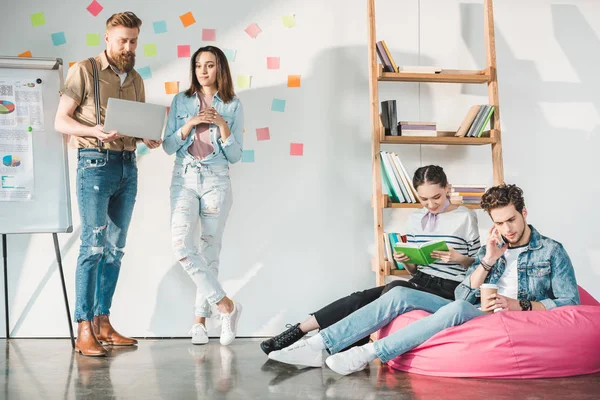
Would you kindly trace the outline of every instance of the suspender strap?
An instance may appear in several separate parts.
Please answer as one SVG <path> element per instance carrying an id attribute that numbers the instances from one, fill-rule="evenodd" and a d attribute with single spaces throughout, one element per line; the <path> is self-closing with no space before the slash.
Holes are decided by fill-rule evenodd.
<path id="1" fill-rule="evenodd" d="M 95 110 L 96 116 L 96 124 L 99 125 L 101 124 L 101 116 L 100 99 L 100 95 L 99 76 L 97 63 L 93 57 L 90 57 L 89 60 L 92 66 L 93 73 L 94 89 Z M 98 147 L 101 149 L 103 145 L 101 140 L 98 138 Z"/>

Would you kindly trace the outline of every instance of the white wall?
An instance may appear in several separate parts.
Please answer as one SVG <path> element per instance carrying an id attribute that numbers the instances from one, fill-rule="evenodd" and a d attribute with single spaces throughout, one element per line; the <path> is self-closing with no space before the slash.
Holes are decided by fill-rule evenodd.
<path id="1" fill-rule="evenodd" d="M 164 94 L 164 81 L 179 80 L 183 89 L 189 83 L 188 59 L 177 59 L 176 45 L 191 44 L 192 50 L 207 43 L 201 42 L 201 28 L 217 28 L 217 46 L 238 50 L 232 73 L 252 75 L 252 88 L 238 91 L 246 110 L 245 148 L 255 150 L 256 162 L 233 165 L 234 206 L 227 225 L 222 254 L 221 277 L 227 291 L 245 306 L 239 335 L 256 336 L 272 334 L 341 295 L 373 285 L 374 277 L 369 264 L 373 247 L 368 92 L 366 2 L 337 0 L 196 2 L 174 0 L 149 6 L 148 2 L 103 0 L 104 10 L 94 19 L 80 1 L 66 0 L 61 6 L 31 0 L 1 4 L 0 33 L 3 38 L 0 54 L 12 56 L 30 49 L 34 56 L 62 57 L 66 64 L 99 53 L 104 47 L 86 47 L 85 33 L 103 33 L 104 22 L 114 11 L 133 10 L 143 21 L 136 67 L 151 66 L 153 77 L 145 82 L 148 101 L 168 105 L 173 96 Z M 600 299 L 599 268 L 592 261 L 600 252 L 596 245 L 598 213 L 594 199 L 600 185 L 595 178 L 598 138 L 599 80 L 595 74 L 599 53 L 600 6 L 590 1 L 523 1 L 496 1 L 496 40 L 506 181 L 523 187 L 532 222 L 545 234 L 564 243 L 572 258 L 580 284 Z M 140 336 L 185 336 L 193 313 L 194 286 L 173 257 L 170 246 L 168 190 L 173 159 L 159 150 L 140 157 L 139 193 L 112 312 L 115 324 L 124 333 Z M 447 68 L 472 69 L 484 67 L 482 2 L 378 0 L 378 39 L 385 39 L 399 65 L 432 64 Z M 8 237 L 11 334 L 17 336 L 63 336 L 68 334 L 50 235 Z M 380 84 L 380 100 L 396 99 L 401 120 L 436 120 L 441 129 L 456 129 L 470 105 L 487 101 L 485 86 L 405 84 Z M 444 166 L 452 182 L 492 184 L 490 147 L 463 148 L 415 146 L 396 147 L 411 171 L 428 162 Z M 79 242 L 79 215 L 74 201 L 75 233 L 60 236 L 70 300 L 74 308 L 74 274 Z M 401 231 L 406 210 L 386 211 L 390 227 Z M 293 90 L 286 87 L 287 74 L 302 74 L 302 88 Z M 178 16 L 192 10 L 198 23 L 184 30 Z M 304 142 L 304 157 L 289 157 L 289 142 Z M 242 30 L 255 21 L 264 32 L 252 41 Z M 29 14 L 44 11 L 47 24 L 32 29 Z M 272 98 L 287 99 L 287 109 L 283 114 L 270 111 Z M 49 34 L 64 30 L 68 44 L 54 48 Z M 272 71 L 266 69 L 266 56 L 281 56 L 281 70 Z M 271 141 L 256 142 L 255 128 L 270 127 Z M 281 16 L 296 13 L 297 27 L 283 29 Z M 155 35 L 151 22 L 167 20 L 168 33 Z M 142 45 L 156 42 L 158 57 L 144 57 Z M 489 217 L 479 212 L 482 234 L 490 227 Z M 71 154 L 71 168 L 75 166 L 75 153 Z M 3 309 L 0 328 L 4 332 Z"/>

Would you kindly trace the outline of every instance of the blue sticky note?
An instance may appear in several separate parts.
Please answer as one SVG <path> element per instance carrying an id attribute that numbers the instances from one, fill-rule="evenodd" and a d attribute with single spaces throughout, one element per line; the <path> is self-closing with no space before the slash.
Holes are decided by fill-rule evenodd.
<path id="1" fill-rule="evenodd" d="M 254 150 L 243 150 L 242 157 L 242 162 L 255 162 L 255 157 Z"/>
<path id="2" fill-rule="evenodd" d="M 58 46 L 61 45 L 66 44 L 66 40 L 64 32 L 59 32 L 51 34 L 52 41 L 54 46 Z"/>
<path id="3" fill-rule="evenodd" d="M 149 66 L 145 66 L 147 67 L 144 67 L 136 69 L 136 70 L 144 80 L 152 78 L 152 75 L 151 70 Z"/>
<path id="4" fill-rule="evenodd" d="M 280 112 L 284 112 L 285 110 L 286 102 L 285 100 L 277 99 L 273 99 L 272 106 L 271 110 L 274 111 Z"/>
<path id="5" fill-rule="evenodd" d="M 157 34 L 166 33 L 167 31 L 167 26 L 166 21 L 162 20 L 163 21 L 159 21 L 153 22 L 154 33 Z"/>
<path id="6" fill-rule="evenodd" d="M 229 62 L 234 62 L 235 60 L 237 51 L 236 50 L 228 49 L 223 49 L 223 51 L 227 58 Z"/>

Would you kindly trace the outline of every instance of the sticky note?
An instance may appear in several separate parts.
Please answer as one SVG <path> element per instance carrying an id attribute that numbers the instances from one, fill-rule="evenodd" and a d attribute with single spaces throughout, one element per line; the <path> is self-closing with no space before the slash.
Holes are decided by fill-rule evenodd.
<path id="1" fill-rule="evenodd" d="M 273 99 L 271 110 L 274 111 L 280 112 L 284 112 L 285 110 L 286 102 L 285 100 L 277 99 Z"/>
<path id="2" fill-rule="evenodd" d="M 235 60 L 237 51 L 236 50 L 228 49 L 223 49 L 223 51 L 227 58 L 229 62 L 234 62 Z"/>
<path id="3" fill-rule="evenodd" d="M 44 14 L 43 12 L 39 12 L 37 13 L 31 14 L 30 16 L 33 27 L 35 27 L 43 25 L 46 23 Z"/>
<path id="4" fill-rule="evenodd" d="M 303 154 L 303 144 L 301 143 L 291 143 L 290 146 L 290 155 L 293 156 L 302 156 Z"/>
<path id="5" fill-rule="evenodd" d="M 147 57 L 155 56 L 157 55 L 157 51 L 156 44 L 145 44 L 144 47 L 144 55 Z"/>
<path id="6" fill-rule="evenodd" d="M 58 32 L 51 34 L 52 41 L 54 46 L 57 46 L 66 44 L 66 40 L 64 32 Z"/>
<path id="7" fill-rule="evenodd" d="M 152 75 L 151 70 L 149 66 L 145 66 L 147 67 L 143 67 L 136 69 L 136 70 L 144 80 L 152 78 Z"/>
<path id="8" fill-rule="evenodd" d="M 270 135 L 269 128 L 267 127 L 263 128 L 257 128 L 256 130 L 257 140 L 260 141 L 266 140 L 270 140 Z"/>
<path id="9" fill-rule="evenodd" d="M 252 24 L 248 26 L 245 30 L 246 33 L 253 39 L 257 37 L 262 31 L 258 26 L 257 24 L 253 23 Z"/>
<path id="10" fill-rule="evenodd" d="M 288 87 L 293 88 L 299 88 L 301 85 L 301 76 L 299 75 L 288 75 Z"/>
<path id="11" fill-rule="evenodd" d="M 93 0 L 91 4 L 87 7 L 87 9 L 93 16 L 97 16 L 103 9 L 103 7 L 95 0 Z"/>
<path id="12" fill-rule="evenodd" d="M 287 28 L 291 28 L 295 26 L 296 25 L 295 16 L 294 14 L 290 14 L 292 15 L 287 15 L 282 17 L 282 21 L 283 25 Z"/>
<path id="13" fill-rule="evenodd" d="M 167 31 L 167 26 L 166 21 L 162 20 L 163 21 L 159 21 L 153 22 L 153 26 L 154 32 L 155 34 L 159 34 L 166 33 Z"/>
<path id="14" fill-rule="evenodd" d="M 255 157 L 254 150 L 243 150 L 242 157 L 242 162 L 255 162 Z"/>
<path id="15" fill-rule="evenodd" d="M 237 87 L 240 88 L 250 88 L 251 84 L 251 76 L 247 75 L 239 75 L 237 78 Z"/>
<path id="16" fill-rule="evenodd" d="M 267 68 L 270 69 L 279 69 L 280 67 L 280 58 L 278 57 L 267 57 Z"/>
<path id="17" fill-rule="evenodd" d="M 193 16 L 192 12 L 188 12 L 180 16 L 180 20 L 182 21 L 184 27 L 187 27 L 195 23 L 196 21 L 194 17 Z"/>
<path id="18" fill-rule="evenodd" d="M 32 53 L 28 50 L 20 54 L 18 54 L 18 57 L 28 58 L 32 58 Z"/>
<path id="19" fill-rule="evenodd" d="M 165 82 L 165 93 L 168 94 L 177 94 L 179 91 L 179 81 L 174 81 L 172 82 Z"/>
<path id="20" fill-rule="evenodd" d="M 69 62 L 69 67 L 71 67 L 75 64 L 77 63 L 75 62 Z"/>
<path id="21" fill-rule="evenodd" d="M 190 57 L 190 53 L 191 53 L 190 49 L 190 45 L 178 45 L 177 48 L 178 58 L 181 58 Z"/>
<path id="22" fill-rule="evenodd" d="M 86 34 L 86 42 L 87 46 L 99 46 L 100 44 L 100 35 L 98 34 Z"/>
<path id="23" fill-rule="evenodd" d="M 202 32 L 202 41 L 215 41 L 216 39 L 216 30 L 214 29 L 203 29 Z"/>

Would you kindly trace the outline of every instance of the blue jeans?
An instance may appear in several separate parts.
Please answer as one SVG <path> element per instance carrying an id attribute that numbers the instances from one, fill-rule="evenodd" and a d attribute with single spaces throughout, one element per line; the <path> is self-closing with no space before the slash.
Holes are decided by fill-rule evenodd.
<path id="1" fill-rule="evenodd" d="M 328 350 L 333 354 L 342 350 L 351 344 L 384 327 L 400 314 L 415 310 L 424 310 L 433 314 L 414 322 L 383 339 L 374 342 L 375 349 L 378 357 L 382 362 L 386 362 L 420 345 L 440 331 L 450 327 L 460 325 L 476 317 L 486 315 L 470 303 L 463 300 L 451 301 L 432 294 L 404 287 L 395 287 L 375 301 L 365 306 L 333 325 L 321 331 L 320 333 Z"/>
<path id="2" fill-rule="evenodd" d="M 128 229 L 131 219 L 137 192 L 137 169 L 135 151 L 100 151 L 96 149 L 80 149 L 78 154 L 77 187 L 78 204 L 81 220 L 81 243 L 76 272 L 76 294 L 75 321 L 91 320 L 96 315 L 109 314 L 119 274 Z"/>
<path id="3" fill-rule="evenodd" d="M 197 162 L 184 165 L 182 159 L 177 157 L 173 172 L 171 188 L 171 220 L 172 246 L 177 258 L 184 269 L 196 285 L 195 315 L 199 317 L 211 317 L 210 305 L 218 302 L 227 295 L 218 280 L 218 275 L 222 238 L 226 221 L 232 205 L 232 194 L 228 165 L 207 165 Z M 196 234 L 198 226 L 200 227 L 200 237 Z"/>

